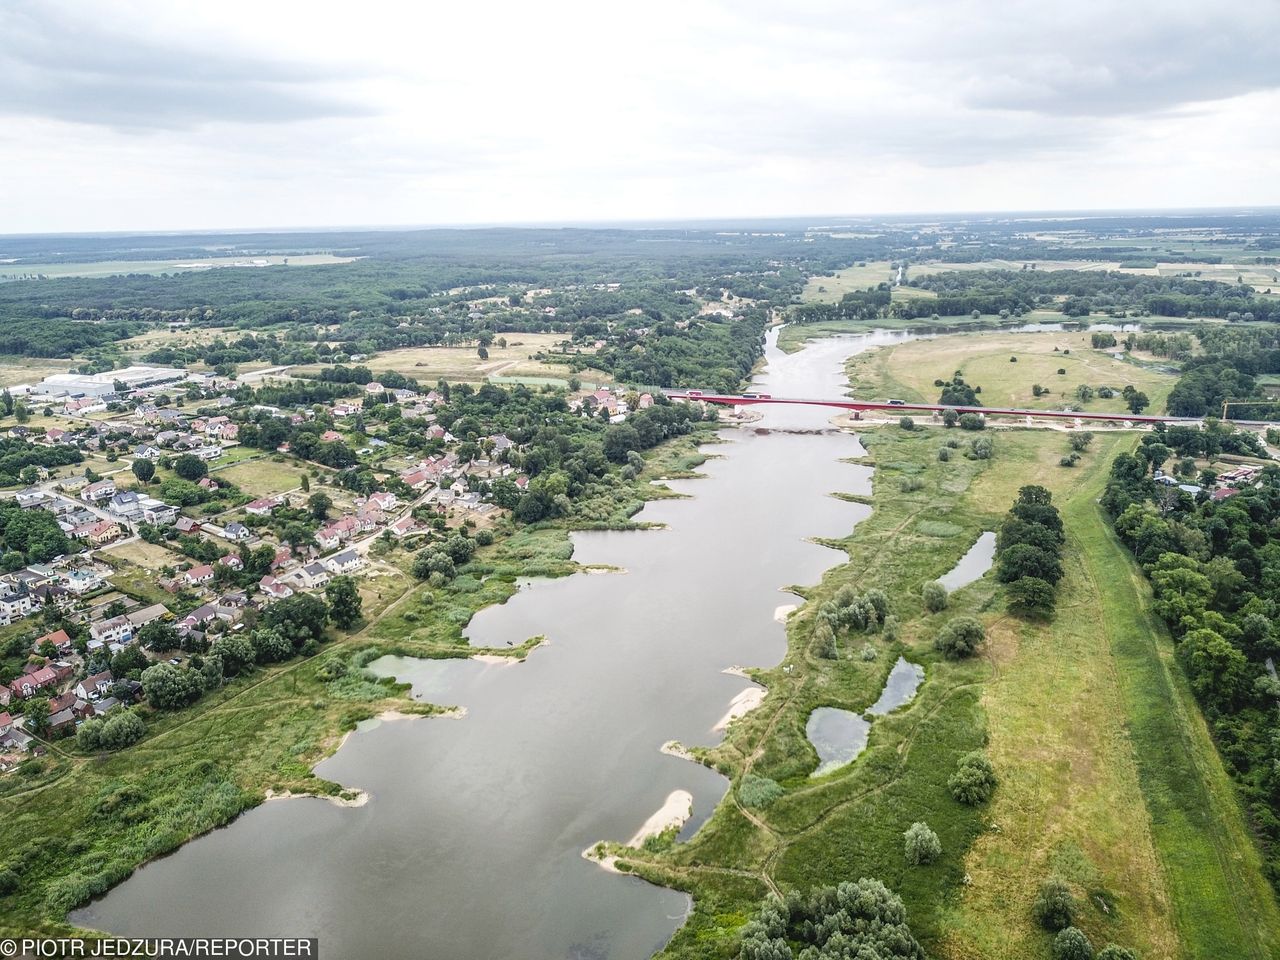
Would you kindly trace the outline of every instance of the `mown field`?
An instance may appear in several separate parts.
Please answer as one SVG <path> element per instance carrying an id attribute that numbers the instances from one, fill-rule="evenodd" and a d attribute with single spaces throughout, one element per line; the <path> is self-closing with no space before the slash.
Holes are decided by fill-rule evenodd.
<path id="1" fill-rule="evenodd" d="M 694 893 L 695 913 L 664 953 L 667 957 L 732 957 L 736 929 L 765 893 L 874 875 L 904 896 L 914 929 L 932 956 L 1046 958 L 1050 939 L 1029 916 L 1035 889 L 1053 873 L 1069 879 L 1081 905 L 1078 923 L 1098 946 L 1110 941 L 1137 948 L 1143 957 L 1265 956 L 1279 941 L 1280 919 L 1220 763 L 1190 702 L 1173 687 L 1133 690 L 1138 664 L 1170 671 L 1161 630 L 1142 612 L 1136 572 L 1120 547 L 1104 536 L 1094 501 L 1107 463 L 1136 439 L 1122 432 L 1101 437 L 1075 470 L 1057 465 L 1066 445 L 1060 432 L 1002 431 L 992 461 L 936 460 L 945 432 L 883 427 L 863 435 L 876 470 L 873 515 L 840 543 L 850 559 L 806 592 L 809 610 L 847 584 L 884 589 L 902 625 L 900 639 L 845 637 L 838 661 L 818 660 L 808 649 L 813 620 L 804 609 L 790 621 L 787 665 L 752 673 L 770 691 L 762 706 L 733 725 L 724 744 L 701 755 L 735 781 L 735 789 L 691 842 L 639 853 L 614 844 L 604 848 L 632 872 Z M 1051 488 L 1068 524 L 1068 576 L 1061 589 L 1061 611 L 1049 625 L 1029 625 L 1004 613 L 999 587 L 989 576 L 954 595 L 946 612 L 927 615 L 919 600 L 920 585 L 950 569 L 982 529 L 993 529 L 1025 482 Z M 898 653 L 926 666 L 926 679 L 912 704 L 872 723 L 868 748 L 852 765 L 812 780 L 817 758 L 803 732 L 807 716 L 818 705 L 861 711 L 874 701 Z M 959 755 L 986 745 L 1001 783 L 991 804 L 975 809 L 957 804 L 945 785 Z M 981 656 L 959 664 L 939 658 L 931 643 L 942 622 L 961 613 L 977 615 L 989 628 Z M 942 859 L 926 868 L 905 865 L 901 833 L 915 820 L 926 820 L 943 841 Z M 786 791 L 766 810 L 746 807 L 737 791 L 747 773 L 775 779 Z M 872 662 L 859 655 L 868 638 L 880 651 Z M 1147 737 L 1150 723 L 1166 726 L 1158 741 Z"/>
<path id="2" fill-rule="evenodd" d="M 1114 359 L 1112 350 L 1093 350 L 1088 332 L 1004 333 L 991 331 L 976 335 L 953 335 L 917 340 L 862 354 L 852 360 L 849 367 L 854 396 L 888 397 L 937 403 L 940 392 L 934 381 L 950 379 L 958 370 L 967 383 L 983 388 L 979 400 L 986 406 L 1006 406 L 1031 409 L 1063 409 L 1067 403 L 1078 403 L 1076 388 L 1083 384 L 1095 389 L 1105 385 L 1119 393 L 1127 384 L 1148 395 L 1153 413 L 1161 410 L 1177 376 L 1158 365 Z M 1080 406 L 1087 411 L 1123 412 L 1128 408 L 1120 395 L 1106 401 L 1096 396 Z M 1037 398 L 1032 389 L 1037 383 L 1049 391 Z"/>
<path id="3" fill-rule="evenodd" d="M 478 382 L 493 378 L 552 378 L 564 384 L 567 368 L 533 359 L 537 353 L 550 352 L 566 340 L 566 335 L 551 333 L 510 333 L 501 335 L 508 341 L 505 347 L 496 343 L 488 347 L 488 358 L 481 358 L 474 345 L 453 347 L 437 346 L 412 347 L 385 351 L 360 362 L 376 374 L 382 371 L 394 371 L 428 385 L 434 385 L 437 380 Z M 312 376 L 322 368 L 318 366 L 297 367 L 291 373 L 300 376 Z M 593 375 L 590 370 L 583 374 L 582 379 L 591 380 Z M 597 376 L 603 381 L 609 378 L 600 372 Z"/>

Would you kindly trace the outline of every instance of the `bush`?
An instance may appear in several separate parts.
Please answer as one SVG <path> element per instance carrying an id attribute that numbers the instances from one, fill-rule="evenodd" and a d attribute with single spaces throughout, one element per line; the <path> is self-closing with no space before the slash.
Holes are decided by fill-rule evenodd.
<path id="1" fill-rule="evenodd" d="M 951 451 L 949 447 L 945 446 L 939 448 L 937 455 L 938 462 L 948 462 L 951 458 Z"/>
<path id="2" fill-rule="evenodd" d="M 985 427 L 985 420 L 979 414 L 973 413 L 966 413 L 959 416 L 959 425 L 961 429 L 974 431 L 983 430 Z"/>
<path id="3" fill-rule="evenodd" d="M 972 655 L 981 641 L 985 638 L 985 629 L 975 618 L 965 616 L 955 618 L 947 622 L 939 633 L 935 641 L 935 647 L 947 657 L 953 659 L 962 659 Z"/>
<path id="4" fill-rule="evenodd" d="M 1014 363 L 1018 362 L 1016 356 L 1011 356 L 1010 359 L 1010 363 Z"/>
<path id="5" fill-rule="evenodd" d="M 747 772 L 743 777 L 737 789 L 738 799 L 744 806 L 757 809 L 765 809 L 783 795 L 784 789 L 775 780 Z"/>
<path id="6" fill-rule="evenodd" d="M 1094 960 L 1138 960 L 1137 954 L 1131 949 L 1112 944 L 1109 944 L 1101 949 L 1095 956 Z"/>
<path id="7" fill-rule="evenodd" d="M 1072 454 L 1061 457 L 1059 461 L 1060 466 L 1068 468 L 1074 468 L 1079 459 L 1079 455 L 1073 452 Z"/>
<path id="8" fill-rule="evenodd" d="M 1054 960 L 1093 960 L 1093 951 L 1092 946 L 1083 932 L 1073 926 L 1069 926 L 1059 932 L 1054 938 L 1052 946 Z"/>
<path id="9" fill-rule="evenodd" d="M 812 642 L 814 655 L 824 659 L 837 660 L 838 654 L 834 630 L 830 622 L 826 619 L 818 619 L 813 633 Z"/>
<path id="10" fill-rule="evenodd" d="M 899 424 L 900 428 L 906 431 L 911 431 L 915 429 L 915 421 L 909 416 L 900 417 Z"/>
<path id="11" fill-rule="evenodd" d="M 914 866 L 924 865 L 934 862 L 941 854 L 942 850 L 940 841 L 936 833 L 925 822 L 915 822 L 904 834 L 904 851 L 907 863 Z"/>
<path id="12" fill-rule="evenodd" d="M 1051 931 L 1059 931 L 1070 926 L 1074 917 L 1076 906 L 1074 898 L 1066 882 L 1058 877 L 1051 877 L 1042 884 L 1033 905 L 1033 915 L 1038 923 L 1045 929 Z"/>
<path id="13" fill-rule="evenodd" d="M 991 459 L 994 449 L 994 442 L 990 437 L 984 436 L 975 438 L 971 442 L 971 454 L 974 459 L 983 460 Z"/>
<path id="14" fill-rule="evenodd" d="M 925 482 L 919 477 L 912 476 L 908 477 L 903 477 L 899 479 L 898 486 L 900 491 L 905 493 L 917 491 L 923 488 Z"/>
<path id="15" fill-rule="evenodd" d="M 922 588 L 922 600 L 927 611 L 931 613 L 939 612 L 946 608 L 948 603 L 948 593 L 945 587 L 938 581 L 932 581 L 924 584 Z"/>
<path id="16" fill-rule="evenodd" d="M 956 801 L 972 806 L 989 800 L 997 781 L 992 767 L 986 755 L 980 751 L 974 751 L 961 757 L 956 770 L 948 780 L 948 787 Z"/>

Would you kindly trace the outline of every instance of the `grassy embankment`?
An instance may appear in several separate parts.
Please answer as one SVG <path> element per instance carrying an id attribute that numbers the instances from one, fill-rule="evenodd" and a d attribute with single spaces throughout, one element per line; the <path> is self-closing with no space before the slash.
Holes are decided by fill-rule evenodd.
<path id="1" fill-rule="evenodd" d="M 112 755 L 85 756 L 70 739 L 54 742 L 47 755 L 0 779 L 0 869 L 13 869 L 20 877 L 17 889 L 0 897 L 0 935 L 70 933 L 65 912 L 127 877 L 139 865 L 223 824 L 264 799 L 267 791 L 342 797 L 341 786 L 316 776 L 312 770 L 359 721 L 390 709 L 427 715 L 445 708 L 408 700 L 402 686 L 366 675 L 362 666 L 385 651 L 432 657 L 466 656 L 477 653 L 524 657 L 532 646 L 486 650 L 469 648 L 461 630 L 478 609 L 511 595 L 517 575 L 563 575 L 573 571 L 567 524 L 519 531 L 482 550 L 451 586 L 432 590 L 404 575 L 380 577 L 364 590 L 366 622 L 353 633 L 334 635 L 314 657 L 261 668 L 173 714 L 144 711 L 149 729 L 144 741 Z M 594 508 L 605 518 L 593 523 L 625 524 L 645 498 L 665 495 L 648 481 L 659 476 L 681 476 L 702 460 L 693 437 L 685 437 L 650 452 L 648 468 L 634 484 L 620 485 Z M 387 559 L 405 568 L 411 556 L 399 551 Z"/>
<path id="2" fill-rule="evenodd" d="M 1080 469 L 1061 469 L 1062 436 L 1022 430 L 999 435 L 995 461 L 935 460 L 941 430 L 904 432 L 890 426 L 865 437 L 877 468 L 873 515 L 841 543 L 851 559 L 806 593 L 813 607 L 846 583 L 885 589 L 904 625 L 898 645 L 872 638 L 881 655 L 869 664 L 859 659 L 863 636 L 844 639 L 838 662 L 816 660 L 807 651 L 811 622 L 804 611 L 792 619 L 785 663 L 752 675 L 771 690 L 762 707 L 731 727 L 726 743 L 702 756 L 735 781 L 735 789 L 691 843 L 639 853 L 609 844 L 627 870 L 693 892 L 696 912 L 666 951 L 672 957 L 730 956 L 736 929 L 765 892 L 878 876 L 904 895 L 916 932 L 941 957 L 1046 957 L 1049 939 L 1029 917 L 1034 889 L 1053 872 L 1068 877 L 1082 904 L 1078 922 L 1098 944 L 1112 941 L 1136 947 L 1145 956 L 1209 956 L 1228 943 L 1242 956 L 1267 956 L 1280 922 L 1220 764 L 1179 679 L 1152 639 L 1163 635 L 1142 610 L 1136 570 L 1102 525 L 1094 503 L 1107 462 L 1134 441 L 1127 433 L 1102 436 Z M 1061 611 L 1050 625 L 1028 625 L 1002 614 L 997 587 L 987 578 L 958 593 L 945 613 L 927 616 L 917 600 L 919 584 L 948 570 L 978 531 L 995 526 L 1023 483 L 1043 483 L 1062 506 L 1070 537 Z M 818 761 L 803 733 L 807 715 L 818 705 L 862 710 L 876 699 L 895 653 L 926 664 L 927 680 L 910 706 L 873 723 L 868 749 L 854 764 L 816 780 L 807 776 Z M 986 809 L 965 808 L 951 799 L 945 783 L 959 755 L 986 743 L 1002 782 Z M 940 624 L 955 613 L 976 613 L 989 627 L 982 658 L 959 665 L 939 660 L 930 644 Z M 922 818 L 943 838 L 943 858 L 930 867 L 910 868 L 903 863 L 901 831 Z M 747 772 L 777 780 L 786 793 L 765 810 L 744 808 L 736 790 Z M 901 489 L 907 476 L 923 482 L 915 492 Z M 1152 671 L 1166 686 L 1141 679 Z"/>

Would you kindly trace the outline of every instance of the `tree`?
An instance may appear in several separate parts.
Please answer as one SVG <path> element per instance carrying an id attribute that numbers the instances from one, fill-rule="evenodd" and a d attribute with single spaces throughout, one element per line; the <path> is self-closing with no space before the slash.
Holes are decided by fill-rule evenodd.
<path id="1" fill-rule="evenodd" d="M 838 657 L 835 633 L 831 624 L 826 618 L 820 618 L 815 627 L 812 641 L 814 654 L 820 658 L 834 660 Z"/>
<path id="2" fill-rule="evenodd" d="M 307 501 L 309 511 L 314 519 L 322 521 L 327 518 L 329 509 L 333 506 L 333 500 L 326 494 L 322 492 L 316 492 L 309 497 Z"/>
<path id="3" fill-rule="evenodd" d="M 334 623 L 342 629 L 349 629 L 360 620 L 362 613 L 362 599 L 353 578 L 349 576 L 339 576 L 334 578 L 326 585 L 325 596 L 330 608 L 330 615 Z"/>
<path id="4" fill-rule="evenodd" d="M 304 473 L 300 475 L 300 487 L 303 493 L 310 491 L 310 481 L 307 474 Z"/>
<path id="5" fill-rule="evenodd" d="M 18 401 L 15 406 L 14 415 L 18 424 L 26 424 L 30 419 L 30 412 L 27 406 L 24 402 Z"/>
<path id="6" fill-rule="evenodd" d="M 931 613 L 936 613 L 946 608 L 948 601 L 948 593 L 945 587 L 938 581 L 931 581 L 924 584 L 922 588 L 922 599 L 926 610 Z"/>
<path id="7" fill-rule="evenodd" d="M 771 895 L 744 929 L 737 960 L 795 960 L 797 952 L 808 960 L 851 960 L 855 958 L 882 960 L 925 960 L 925 954 L 907 925 L 907 913 L 901 899 L 875 879 L 861 879 L 803 893 L 795 890 L 784 899 Z"/>
<path id="8" fill-rule="evenodd" d="M 947 657 L 953 659 L 962 659 L 972 655 L 981 641 L 985 638 L 985 630 L 981 623 L 971 617 L 963 616 L 954 618 L 946 623 L 935 639 L 935 647 Z"/>
<path id="9" fill-rule="evenodd" d="M 155 465 L 150 460 L 139 457 L 133 461 L 131 468 L 132 472 L 137 479 L 144 484 L 150 483 L 155 473 Z"/>
<path id="10" fill-rule="evenodd" d="M 173 471 L 179 477 L 190 482 L 196 482 L 208 475 L 207 463 L 192 454 L 183 453 L 173 461 Z"/>
<path id="11" fill-rule="evenodd" d="M 977 431 L 985 429 L 985 420 L 981 415 L 970 412 L 959 415 L 959 427 L 963 430 Z"/>
<path id="12" fill-rule="evenodd" d="M 1051 616 L 1054 610 L 1056 598 L 1053 586 L 1043 579 L 1032 576 L 1024 576 L 1012 582 L 1007 591 L 1009 609 L 1016 614 L 1030 618 L 1042 618 Z"/>
<path id="13" fill-rule="evenodd" d="M 907 863 L 914 866 L 924 865 L 934 862 L 941 854 L 942 850 L 940 841 L 936 833 L 925 822 L 915 822 L 904 833 L 904 851 Z"/>
<path id="14" fill-rule="evenodd" d="M 157 652 L 172 650 L 179 646 L 179 639 L 176 629 L 169 624 L 159 621 L 153 621 L 141 627 L 137 635 L 138 642 L 147 649 Z"/>
<path id="15" fill-rule="evenodd" d="M 1138 960 L 1138 956 L 1133 950 L 1113 944 L 1106 945 L 1095 955 L 1094 960 Z"/>
<path id="16" fill-rule="evenodd" d="M 1090 432 L 1086 431 L 1072 431 L 1068 433 L 1068 439 L 1071 449 L 1076 452 L 1083 452 L 1089 448 L 1095 436 Z"/>
<path id="17" fill-rule="evenodd" d="M 1136 415 L 1141 413 L 1151 403 L 1148 397 L 1144 392 L 1135 391 L 1127 397 L 1127 405 L 1130 412 Z"/>
<path id="18" fill-rule="evenodd" d="M 912 431 L 915 427 L 915 421 L 909 416 L 900 417 L 899 424 L 900 428 L 906 431 Z"/>
<path id="19" fill-rule="evenodd" d="M 291 658 L 295 652 L 294 643 L 279 630 L 267 627 L 259 627 L 250 634 L 250 642 L 254 651 L 255 659 L 260 664 L 280 662 Z"/>
<path id="20" fill-rule="evenodd" d="M 1004 584 L 1026 577 L 1033 577 L 1055 585 L 1063 576 L 1062 564 L 1057 554 L 1025 543 L 1019 543 L 1006 548 L 1000 554 L 997 566 L 997 579 Z"/>
<path id="21" fill-rule="evenodd" d="M 951 428 L 955 427 L 959 420 L 959 414 L 955 409 L 948 407 L 942 411 L 942 419 L 944 427 Z"/>
<path id="22" fill-rule="evenodd" d="M 141 680 L 145 696 L 154 708 L 165 710 L 174 710 L 186 705 L 198 696 L 204 685 L 196 675 L 191 675 L 189 671 L 180 669 L 168 663 L 160 663 L 149 667 L 141 673 Z M 197 679 L 192 683 L 193 676 Z"/>
<path id="23" fill-rule="evenodd" d="M 627 423 L 623 423 L 611 426 L 606 430 L 602 447 L 605 457 L 615 463 L 625 463 L 629 452 L 639 449 L 641 445 L 639 435 L 635 427 Z"/>
<path id="24" fill-rule="evenodd" d="M 973 751 L 961 757 L 956 770 L 948 780 L 948 788 L 957 801 L 969 805 L 975 805 L 988 801 L 997 783 L 994 771 L 986 755 L 980 751 Z"/>
<path id="25" fill-rule="evenodd" d="M 209 650 L 210 658 L 216 657 L 220 659 L 224 673 L 234 676 L 251 669 L 255 663 L 256 653 L 249 639 L 243 632 L 223 634 L 214 640 Z"/>
<path id="26" fill-rule="evenodd" d="M 1058 932 L 1053 941 L 1052 947 L 1054 960 L 1093 960 L 1094 956 L 1092 946 L 1083 932 L 1073 926 L 1069 926 Z"/>
<path id="27" fill-rule="evenodd" d="M 1047 879 L 1041 886 L 1033 904 L 1033 916 L 1043 928 L 1052 932 L 1061 930 L 1070 926 L 1073 920 L 1076 907 L 1075 900 L 1067 883 L 1059 877 L 1054 876 Z"/>
<path id="28" fill-rule="evenodd" d="M 24 716 L 27 729 L 39 736 L 44 735 L 49 726 L 49 718 L 50 714 L 48 701 L 42 697 L 38 696 L 27 702 L 24 708 Z"/>
<path id="29" fill-rule="evenodd" d="M 296 594 L 272 604 L 263 612 L 261 620 L 265 627 L 275 629 L 292 641 L 295 646 L 300 646 L 308 640 L 321 640 L 330 612 L 324 601 L 308 594 Z"/>

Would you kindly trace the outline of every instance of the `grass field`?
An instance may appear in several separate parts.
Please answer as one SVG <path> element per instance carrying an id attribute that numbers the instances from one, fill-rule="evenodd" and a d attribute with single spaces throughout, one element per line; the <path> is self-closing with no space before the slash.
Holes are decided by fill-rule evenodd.
<path id="1" fill-rule="evenodd" d="M 809 278 L 802 294 L 802 299 L 807 301 L 836 303 L 847 293 L 866 289 L 882 282 L 892 282 L 896 274 L 887 261 L 869 261 L 860 266 L 856 265 L 840 270 L 832 276 L 814 276 Z"/>
<path id="2" fill-rule="evenodd" d="M 1005 333 L 993 331 L 975 335 L 950 335 L 884 347 L 855 357 L 849 366 L 854 395 L 937 402 L 940 391 L 933 381 L 949 379 L 958 369 L 969 384 L 983 387 L 979 398 L 985 406 L 1008 406 L 1031 409 L 1060 409 L 1076 400 L 1075 391 L 1078 385 L 1111 386 L 1117 393 L 1128 384 L 1149 395 L 1152 412 L 1161 410 L 1177 376 L 1150 365 L 1115 360 L 1108 351 L 1093 350 L 1088 333 Z M 1123 412 L 1127 409 L 1121 396 L 1106 400 L 1095 397 L 1081 407 L 1089 411 Z M 1035 383 L 1050 390 L 1038 398 L 1032 394 Z"/>
<path id="3" fill-rule="evenodd" d="M 73 370 L 78 362 L 70 358 L 64 359 L 26 358 L 6 357 L 0 360 L 0 388 L 13 386 L 19 384 L 36 384 L 48 376 Z"/>
<path id="4" fill-rule="evenodd" d="M 227 479 L 245 492 L 256 497 L 261 497 L 286 492 L 300 486 L 303 467 L 295 461 L 278 462 L 267 456 L 258 459 L 233 463 L 225 468 L 219 468 L 216 464 L 210 474 L 213 479 Z"/>
<path id="5" fill-rule="evenodd" d="M 176 565 L 186 559 L 158 544 L 152 544 L 140 539 L 136 539 L 131 542 L 120 546 L 108 547 L 100 551 L 104 556 L 119 558 L 150 572 L 154 572 L 166 566 Z"/>
<path id="6" fill-rule="evenodd" d="M 474 346 L 458 347 L 415 347 L 386 351 L 360 362 L 376 374 L 381 371 L 393 370 L 432 386 L 438 379 L 477 382 L 493 377 L 511 378 L 532 377 L 565 378 L 567 368 L 553 364 L 545 364 L 532 358 L 539 352 L 552 350 L 567 339 L 562 334 L 506 333 L 507 346 L 490 345 L 488 359 L 480 359 Z M 321 367 L 298 367 L 292 372 L 300 376 L 313 375 Z M 607 374 L 587 370 L 580 376 L 587 381 L 596 378 L 607 380 Z"/>

